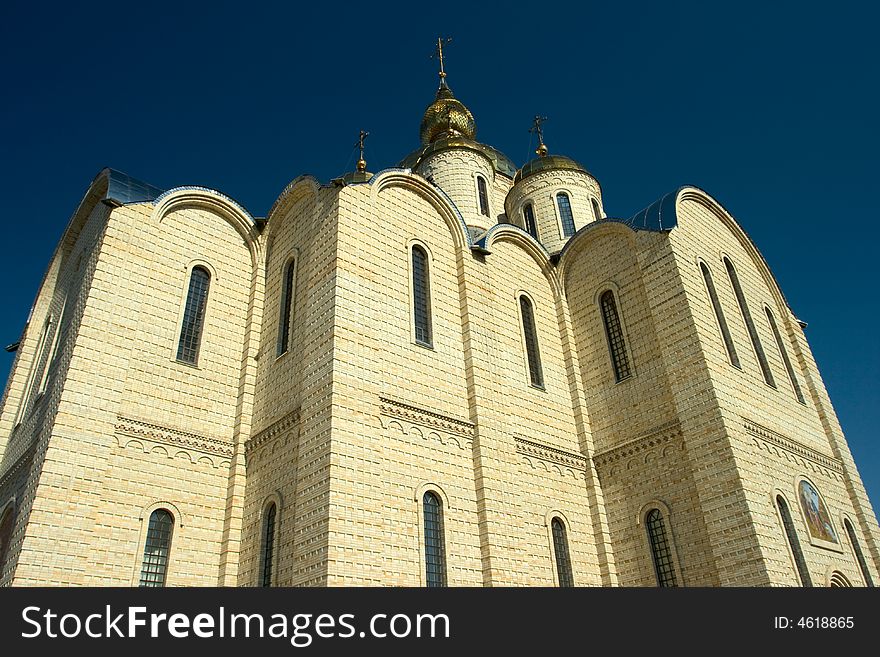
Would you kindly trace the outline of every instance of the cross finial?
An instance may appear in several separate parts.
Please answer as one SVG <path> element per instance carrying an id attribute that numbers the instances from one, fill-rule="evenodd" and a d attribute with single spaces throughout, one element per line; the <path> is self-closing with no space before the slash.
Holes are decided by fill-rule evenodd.
<path id="1" fill-rule="evenodd" d="M 542 157 L 547 156 L 548 150 L 543 140 L 543 123 L 548 120 L 548 117 L 543 117 L 539 115 L 535 115 L 533 122 L 533 127 L 529 129 L 529 133 L 537 133 L 539 144 L 535 153 Z"/>
<path id="2" fill-rule="evenodd" d="M 443 45 L 450 43 L 452 39 L 449 37 L 444 38 L 439 36 L 437 39 L 436 53 L 431 58 L 435 57 L 439 59 L 439 64 L 440 68 L 439 75 L 442 83 L 446 77 L 443 52 Z"/>
<path id="3" fill-rule="evenodd" d="M 364 158 L 364 145 L 365 139 L 369 136 L 369 132 L 363 131 L 365 130 L 360 130 L 359 139 L 356 145 L 360 150 L 360 155 L 359 159 L 357 163 L 357 169 L 360 173 L 366 171 L 366 162 Z"/>

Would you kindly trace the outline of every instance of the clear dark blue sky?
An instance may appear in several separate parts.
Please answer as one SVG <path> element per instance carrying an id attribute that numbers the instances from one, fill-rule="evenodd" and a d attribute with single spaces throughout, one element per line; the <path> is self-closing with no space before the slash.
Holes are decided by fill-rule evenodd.
<path id="1" fill-rule="evenodd" d="M 878 165 L 878 10 L 867 3 L 742 2 L 546 3 L 377 3 L 204 3 L 37 3 L 14 0 L 0 8 L 0 199 L 0 218 L 6 237 L 0 275 L 5 283 L 0 342 L 16 342 L 53 249 L 92 178 L 107 165 L 163 188 L 192 184 L 218 189 L 262 217 L 289 180 L 306 172 L 326 181 L 353 167 L 352 147 L 360 128 L 370 130 L 367 158 L 372 172 L 393 165 L 418 145 L 418 123 L 436 88 L 435 62 L 429 59 L 436 35 L 452 35 L 447 62 L 451 88 L 476 116 L 479 139 L 502 150 L 519 165 L 532 155 L 528 128 L 535 113 L 547 114 L 546 139 L 552 151 L 580 159 L 602 182 L 607 213 L 626 217 L 682 184 L 697 184 L 723 203 L 750 234 L 773 269 L 796 315 L 809 323 L 807 334 L 872 500 L 880 503 L 880 472 L 877 321 Z M 4 381 L 13 356 L 0 352 L 0 376 Z"/>

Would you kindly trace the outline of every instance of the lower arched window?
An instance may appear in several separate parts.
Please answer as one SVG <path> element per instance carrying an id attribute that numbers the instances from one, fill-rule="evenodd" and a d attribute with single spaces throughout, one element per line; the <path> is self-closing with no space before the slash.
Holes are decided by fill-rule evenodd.
<path id="1" fill-rule="evenodd" d="M 875 587 L 869 569 L 853 526 L 848 518 L 844 518 L 844 526 L 848 536 L 850 543 L 866 585 L 868 587 Z"/>
<path id="2" fill-rule="evenodd" d="M 267 587 L 272 585 L 274 554 L 274 548 L 276 528 L 277 506 L 273 501 L 267 509 L 265 513 L 263 532 L 262 567 L 260 579 L 262 586 Z"/>
<path id="3" fill-rule="evenodd" d="M 531 301 L 524 294 L 519 296 L 521 314 L 526 352 L 526 357 L 531 385 L 538 388 L 544 388 L 544 383 L 533 308 Z"/>
<path id="4" fill-rule="evenodd" d="M 812 583 L 806 563 L 789 509 L 788 505 L 785 500 L 781 495 L 777 495 L 776 501 L 782 521 L 784 530 L 793 555 L 797 572 L 802 585 L 806 587 L 812 587 Z"/>
<path id="5" fill-rule="evenodd" d="M 551 525 L 559 586 L 562 587 L 574 587 L 571 562 L 569 553 L 566 528 L 562 521 L 558 518 L 553 518 Z"/>
<path id="6" fill-rule="evenodd" d="M 664 519 L 659 509 L 654 508 L 646 514 L 645 520 L 657 582 L 660 587 L 676 587 L 677 583 L 670 540 Z"/>
<path id="7" fill-rule="evenodd" d="M 425 541 L 426 586 L 431 587 L 446 587 L 446 575 L 444 529 L 442 501 L 438 495 L 431 491 L 426 491 L 423 497 L 423 506 Z"/>
<path id="8" fill-rule="evenodd" d="M 144 587 L 165 587 L 174 523 L 174 518 L 170 511 L 163 509 L 156 509 L 150 516 L 144 549 L 139 586 Z"/>
<path id="9" fill-rule="evenodd" d="M 210 279 L 210 274 L 207 269 L 201 266 L 197 266 L 192 269 L 178 344 L 177 360 L 185 363 L 196 364 L 199 352 L 204 322 Z"/>
<path id="10" fill-rule="evenodd" d="M 523 207 L 524 222 L 526 230 L 530 235 L 536 239 L 538 239 L 538 235 L 533 206 L 530 202 Z"/>
<path id="11" fill-rule="evenodd" d="M 575 233 L 575 225 L 572 210 L 571 202 L 568 194 L 564 192 L 560 192 L 556 197 L 558 210 L 563 232 L 563 237 L 567 238 L 571 236 Z"/>
<path id="12" fill-rule="evenodd" d="M 14 508 L 13 504 L 9 504 L 0 517 L 0 575 L 2 575 L 3 570 L 9 550 L 11 542 L 14 525 Z"/>
<path id="13" fill-rule="evenodd" d="M 627 354 L 622 325 L 613 292 L 607 289 L 600 297 L 601 311 L 616 381 L 619 382 L 631 376 L 631 372 Z"/>

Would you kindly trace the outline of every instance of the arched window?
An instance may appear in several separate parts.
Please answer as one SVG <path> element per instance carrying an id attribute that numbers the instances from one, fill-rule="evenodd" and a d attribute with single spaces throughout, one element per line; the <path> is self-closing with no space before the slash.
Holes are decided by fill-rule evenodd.
<path id="1" fill-rule="evenodd" d="M 488 217 L 490 214 L 486 180 L 481 176 L 477 176 L 478 197 L 480 213 Z"/>
<path id="2" fill-rule="evenodd" d="M 277 508 L 274 501 L 268 508 L 265 513 L 263 533 L 262 565 L 261 580 L 261 586 L 268 587 L 272 585 L 272 577 L 275 535 Z"/>
<path id="3" fill-rule="evenodd" d="M 557 204 L 563 231 L 563 237 L 571 237 L 575 232 L 575 227 L 571 204 L 568 194 L 564 192 L 557 193 Z"/>
<path id="4" fill-rule="evenodd" d="M 602 219 L 602 215 L 600 207 L 598 202 L 595 198 L 591 200 L 594 216 L 596 221 L 600 221 Z"/>
<path id="5" fill-rule="evenodd" d="M 523 207 L 524 222 L 527 232 L 536 239 L 538 239 L 538 234 L 534 214 L 533 205 L 530 202 Z"/>
<path id="6" fill-rule="evenodd" d="M 295 289 L 295 260 L 291 260 L 284 269 L 283 276 L 282 291 L 279 322 L 279 334 L 277 354 L 280 355 L 288 351 L 292 324 L 292 315 L 293 301 Z"/>
<path id="7" fill-rule="evenodd" d="M 431 587 L 446 587 L 446 573 L 444 539 L 443 512 L 441 499 L 434 492 L 426 491 L 423 497 L 423 506 L 425 541 L 426 586 Z"/>
<path id="8" fill-rule="evenodd" d="M 560 518 L 553 518 L 551 524 L 558 579 L 560 587 L 574 587 L 571 563 L 569 553 L 566 529 Z"/>
<path id="9" fill-rule="evenodd" d="M 659 509 L 654 508 L 646 514 L 645 520 L 653 562 L 659 587 L 676 587 L 677 583 L 670 542 L 663 517 Z"/>
<path id="10" fill-rule="evenodd" d="M 772 373 L 751 315 L 742 289 L 740 285 L 736 271 L 731 261 L 727 257 L 723 257 L 723 261 L 728 273 L 731 284 L 734 290 L 737 301 L 757 357 L 766 383 L 775 388 L 776 386 Z"/>
<path id="11" fill-rule="evenodd" d="M 806 587 L 812 587 L 812 583 L 808 569 L 800 545 L 787 503 L 781 495 L 777 495 L 776 501 L 783 524 L 784 529 L 794 558 L 797 571 L 802 585 Z"/>
<path id="12" fill-rule="evenodd" d="M 169 554 L 171 545 L 174 523 L 174 516 L 166 509 L 156 509 L 150 516 L 145 544 L 139 584 L 140 587 L 165 587 Z"/>
<path id="13" fill-rule="evenodd" d="M 54 324 L 54 319 L 51 315 L 45 320 L 34 355 L 34 358 L 29 369 L 28 376 L 23 392 L 23 396 L 18 409 L 14 425 L 15 427 L 26 418 L 28 413 L 28 409 L 37 384 L 36 380 L 37 374 L 44 362 L 48 336 L 51 329 Z"/>
<path id="14" fill-rule="evenodd" d="M 192 269 L 177 352 L 177 360 L 186 363 L 195 364 L 197 361 L 203 327 L 210 280 L 210 273 L 204 267 L 198 266 Z"/>
<path id="15" fill-rule="evenodd" d="M 806 404 L 800 387 L 793 367 L 786 350 L 784 342 L 780 333 L 774 317 L 770 309 L 765 306 L 765 311 L 779 351 L 783 361 L 793 389 L 798 400 L 802 404 Z"/>
<path id="16" fill-rule="evenodd" d="M 430 299 L 428 255 L 422 247 L 415 245 L 412 249 L 412 265 L 413 313 L 416 342 L 425 346 L 432 346 L 432 332 L 430 310 Z"/>
<path id="17" fill-rule="evenodd" d="M 616 381 L 621 381 L 631 376 L 631 372 L 627 355 L 623 331 L 613 292 L 607 289 L 600 297 L 600 303 L 605 330 Z"/>
<path id="18" fill-rule="evenodd" d="M 741 369 L 740 361 L 736 352 L 732 337 L 722 309 L 712 277 L 711 272 L 705 263 L 701 262 L 699 264 L 715 315 L 721 331 L 730 362 L 734 366 Z"/>
<path id="19" fill-rule="evenodd" d="M 14 525 L 14 504 L 8 504 L 0 517 L 0 575 L 2 575 L 11 542 Z"/>
<path id="20" fill-rule="evenodd" d="M 522 320 L 523 330 L 530 381 L 531 385 L 540 388 L 544 387 L 543 376 L 532 303 L 525 295 L 520 295 L 520 305 Z"/>
<path id="21" fill-rule="evenodd" d="M 838 571 L 833 571 L 830 577 L 829 586 L 832 587 L 847 588 L 851 588 L 852 585 L 845 575 Z"/>
<path id="22" fill-rule="evenodd" d="M 864 580 L 867 587 L 874 587 L 874 585 L 868 566 L 856 535 L 854 527 L 848 518 L 844 518 L 844 526 Z"/>

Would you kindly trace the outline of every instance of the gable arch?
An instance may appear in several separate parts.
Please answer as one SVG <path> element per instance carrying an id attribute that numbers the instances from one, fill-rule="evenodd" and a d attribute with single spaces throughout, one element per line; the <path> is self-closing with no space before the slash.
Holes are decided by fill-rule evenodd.
<path id="1" fill-rule="evenodd" d="M 585 250 L 594 240 L 607 235 L 616 235 L 626 240 L 634 246 L 634 229 L 622 221 L 616 220 L 604 220 L 596 222 L 591 222 L 577 231 L 567 242 L 560 253 L 557 266 L 559 279 L 564 288 L 569 270 L 579 254 Z"/>
<path id="2" fill-rule="evenodd" d="M 250 254 L 252 266 L 256 267 L 261 255 L 261 250 L 258 240 L 259 233 L 255 221 L 248 211 L 231 199 L 216 191 L 205 188 L 195 187 L 179 187 L 167 191 L 155 200 L 152 218 L 159 223 L 171 212 L 188 207 L 193 207 L 206 210 L 218 215 L 229 223 L 241 237 Z"/>
<path id="3" fill-rule="evenodd" d="M 309 174 L 296 177 L 287 185 L 275 201 L 266 216 L 265 244 L 266 259 L 268 263 L 275 237 L 284 224 L 291 210 L 298 204 L 307 199 L 317 200 L 320 184 L 316 178 Z"/>
<path id="4" fill-rule="evenodd" d="M 556 298 L 561 298 L 562 294 L 561 280 L 545 248 L 523 229 L 513 224 L 497 224 L 488 231 L 482 240 L 486 250 L 490 250 L 493 243 L 509 242 L 517 246 L 527 253 L 536 263 L 547 280 Z"/>

